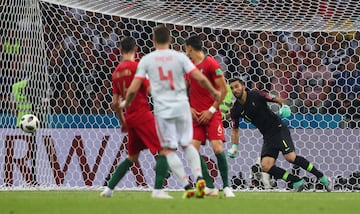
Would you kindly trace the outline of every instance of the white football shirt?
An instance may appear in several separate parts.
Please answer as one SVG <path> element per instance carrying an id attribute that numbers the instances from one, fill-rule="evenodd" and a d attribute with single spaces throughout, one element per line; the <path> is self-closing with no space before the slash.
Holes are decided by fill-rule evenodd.
<path id="1" fill-rule="evenodd" d="M 135 78 L 148 78 L 150 82 L 154 106 L 154 115 L 164 118 L 174 118 L 182 115 L 184 111 L 190 111 L 187 93 L 187 90 L 184 77 L 185 73 L 189 73 L 195 70 L 196 66 L 191 61 L 185 54 L 171 49 L 164 50 L 157 50 L 148 54 L 141 59 L 138 66 Z"/>

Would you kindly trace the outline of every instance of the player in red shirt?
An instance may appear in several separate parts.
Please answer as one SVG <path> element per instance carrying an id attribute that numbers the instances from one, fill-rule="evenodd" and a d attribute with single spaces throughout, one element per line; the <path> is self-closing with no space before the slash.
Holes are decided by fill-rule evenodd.
<path id="1" fill-rule="evenodd" d="M 168 166 L 166 158 L 163 153 L 156 131 L 154 117 L 150 109 L 148 102 L 148 87 L 150 86 L 149 81 L 144 81 L 139 91 L 130 106 L 126 110 L 125 115 L 119 105 L 120 103 L 120 99 L 125 97 L 127 89 L 130 85 L 134 77 L 138 64 L 135 60 L 136 47 L 135 40 L 129 36 L 120 41 L 122 54 L 123 54 L 122 60 L 116 68 L 112 75 L 112 80 L 113 100 L 111 106 L 116 112 L 119 118 L 122 132 L 128 132 L 128 142 L 127 146 L 128 152 L 128 156 L 116 169 L 104 191 L 100 195 L 104 197 L 111 197 L 113 193 L 114 188 L 127 172 L 134 162 L 138 161 L 140 151 L 144 149 L 149 149 L 151 153 L 155 154 L 159 153 L 156 163 L 156 168 L 155 187 L 151 197 L 156 198 L 173 198 L 162 190 L 163 186 L 164 180 L 168 172 Z"/>
<path id="2" fill-rule="evenodd" d="M 216 102 L 208 92 L 190 77 L 186 77 L 189 84 L 189 97 L 193 120 L 193 137 L 192 144 L 200 151 L 200 145 L 205 144 L 206 140 L 210 140 L 215 155 L 217 159 L 219 169 L 223 183 L 225 197 L 236 197 L 229 186 L 228 175 L 228 167 L 226 157 L 223 150 L 223 142 L 225 139 L 221 111 L 219 110 L 219 106 L 226 95 L 227 91 L 225 79 L 219 64 L 214 58 L 204 53 L 202 47 L 202 42 L 199 36 L 193 35 L 186 39 L 185 44 L 185 49 L 187 54 L 193 61 L 196 66 L 209 80 L 215 88 L 221 92 L 221 102 Z M 214 188 L 214 186 L 207 169 L 207 166 L 203 158 L 201 158 L 203 176 L 206 181 L 207 187 L 205 191 L 207 195 L 218 196 L 218 190 Z"/>

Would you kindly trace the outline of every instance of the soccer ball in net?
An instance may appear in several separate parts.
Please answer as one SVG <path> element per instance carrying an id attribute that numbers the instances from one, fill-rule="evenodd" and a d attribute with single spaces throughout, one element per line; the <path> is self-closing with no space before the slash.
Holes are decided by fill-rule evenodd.
<path id="1" fill-rule="evenodd" d="M 23 116 L 22 116 L 20 120 L 20 127 L 24 132 L 29 133 L 34 133 L 39 126 L 39 121 L 37 117 L 35 115 L 31 114 L 27 114 Z"/>

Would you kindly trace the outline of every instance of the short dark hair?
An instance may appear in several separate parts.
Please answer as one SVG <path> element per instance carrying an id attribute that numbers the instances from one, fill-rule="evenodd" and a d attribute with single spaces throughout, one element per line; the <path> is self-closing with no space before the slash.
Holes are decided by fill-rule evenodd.
<path id="1" fill-rule="evenodd" d="M 158 26 L 154 29 L 154 39 L 156 43 L 161 44 L 165 44 L 169 42 L 170 38 L 170 31 L 166 26 L 162 25 Z"/>
<path id="2" fill-rule="evenodd" d="M 131 37 L 127 37 L 123 38 L 120 42 L 120 45 L 121 49 L 124 53 L 128 53 L 132 51 L 135 48 L 136 44 L 135 39 Z"/>
<path id="3" fill-rule="evenodd" d="M 245 85 L 245 81 L 239 77 L 232 77 L 234 78 L 230 78 L 228 81 L 229 85 L 230 84 L 234 82 L 238 81 L 241 83 L 239 84 Z"/>
<path id="4" fill-rule="evenodd" d="M 198 51 L 202 50 L 202 41 L 200 37 L 200 36 L 197 35 L 193 35 L 191 36 L 185 40 L 185 44 L 191 46 L 193 49 Z"/>

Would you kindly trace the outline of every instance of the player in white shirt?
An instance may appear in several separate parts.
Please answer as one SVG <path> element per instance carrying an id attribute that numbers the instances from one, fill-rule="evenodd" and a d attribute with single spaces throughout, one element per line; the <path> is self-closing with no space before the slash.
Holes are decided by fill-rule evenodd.
<path id="1" fill-rule="evenodd" d="M 126 99 L 121 103 L 121 107 L 126 107 L 130 105 L 138 90 L 144 78 L 148 77 L 151 85 L 157 129 L 161 145 L 165 150 L 166 157 L 171 171 L 178 177 L 185 189 L 184 198 L 189 198 L 195 195 L 197 197 L 204 197 L 205 182 L 202 178 L 200 159 L 199 154 L 191 143 L 192 137 L 192 118 L 185 84 L 184 75 L 188 73 L 210 92 L 216 100 L 220 100 L 220 92 L 215 89 L 209 81 L 196 67 L 184 53 L 169 49 L 171 41 L 170 31 L 166 27 L 161 25 L 154 29 L 154 41 L 156 50 L 143 57 L 140 61 L 135 77 L 127 91 Z M 189 183 L 188 177 L 185 172 L 182 162 L 176 152 L 178 145 L 182 146 L 186 158 L 196 179 L 196 191 L 194 191 Z"/>

